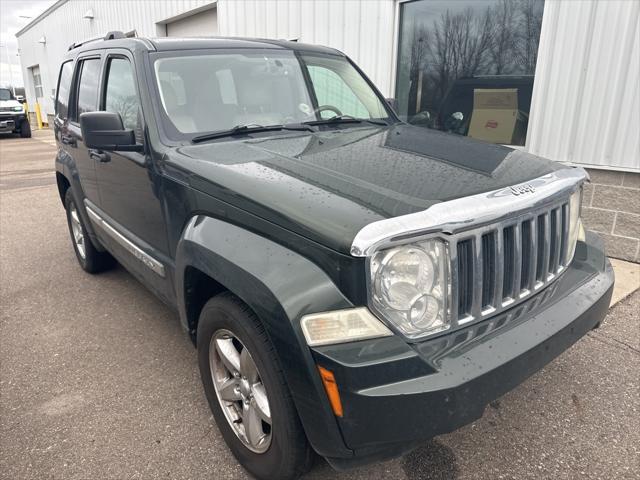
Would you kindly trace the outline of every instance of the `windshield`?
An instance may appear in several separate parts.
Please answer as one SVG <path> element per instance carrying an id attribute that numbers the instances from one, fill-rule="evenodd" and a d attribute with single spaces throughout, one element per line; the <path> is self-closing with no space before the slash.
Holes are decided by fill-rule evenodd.
<path id="1" fill-rule="evenodd" d="M 270 49 L 266 50 L 237 51 L 180 56 L 163 56 L 154 60 L 154 69 L 166 125 L 171 137 L 190 139 L 200 133 L 221 131 L 240 126 L 256 126 L 287 125 L 328 119 L 341 116 L 363 119 L 386 119 L 389 115 L 380 98 L 353 66 L 344 57 L 316 54 L 297 54 L 292 51 Z"/>
<path id="2" fill-rule="evenodd" d="M 1 88 L 0 91 L 0 100 L 9 100 L 12 98 L 11 91 L 8 89 Z"/>

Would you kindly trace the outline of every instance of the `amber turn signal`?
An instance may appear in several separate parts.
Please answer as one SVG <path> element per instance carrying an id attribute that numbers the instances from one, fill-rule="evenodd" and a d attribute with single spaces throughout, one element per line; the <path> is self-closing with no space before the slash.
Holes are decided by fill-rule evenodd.
<path id="1" fill-rule="evenodd" d="M 341 417 L 343 416 L 343 409 L 337 385 L 335 378 L 332 372 L 318 365 L 318 370 L 319 370 L 324 387 L 327 394 L 333 411 L 336 416 Z"/>

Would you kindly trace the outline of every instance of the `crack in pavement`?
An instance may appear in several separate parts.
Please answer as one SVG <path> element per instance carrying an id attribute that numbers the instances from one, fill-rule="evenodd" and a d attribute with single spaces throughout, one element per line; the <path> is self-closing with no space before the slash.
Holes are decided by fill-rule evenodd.
<path id="1" fill-rule="evenodd" d="M 631 352 L 637 355 L 640 355 L 640 349 L 637 348 L 622 341 L 612 337 L 610 337 L 603 333 L 589 332 L 587 336 L 607 345 L 626 351 L 627 349 L 633 351 Z M 606 340 L 610 340 L 616 343 L 611 343 Z M 600 338 L 604 336 L 606 338 Z"/>

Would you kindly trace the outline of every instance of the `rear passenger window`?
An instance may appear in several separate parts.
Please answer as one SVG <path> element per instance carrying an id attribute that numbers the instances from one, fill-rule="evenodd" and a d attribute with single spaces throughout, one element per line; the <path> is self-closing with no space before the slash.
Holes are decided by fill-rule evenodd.
<path id="1" fill-rule="evenodd" d="M 62 119 L 66 119 L 68 114 L 68 104 L 72 78 L 73 68 L 72 62 L 68 61 L 62 65 L 59 76 L 55 108 L 57 116 Z"/>
<path id="2" fill-rule="evenodd" d="M 139 102 L 135 86 L 133 71 L 130 63 L 127 59 L 121 58 L 113 58 L 109 61 L 105 97 L 105 110 L 111 112 L 119 113 L 122 119 L 125 128 L 135 130 L 138 125 Z"/>
<path id="3" fill-rule="evenodd" d="M 100 70 L 101 63 L 99 59 L 89 59 L 82 62 L 79 86 L 78 89 L 76 118 L 79 118 L 80 114 L 97 110 L 98 90 Z"/>

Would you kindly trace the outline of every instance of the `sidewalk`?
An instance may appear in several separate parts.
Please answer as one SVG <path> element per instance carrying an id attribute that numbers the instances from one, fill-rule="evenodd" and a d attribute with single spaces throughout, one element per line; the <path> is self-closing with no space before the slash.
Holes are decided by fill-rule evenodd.
<path id="1" fill-rule="evenodd" d="M 640 288 L 640 264 L 637 264 L 616 259 L 610 258 L 615 274 L 615 286 L 611 301 L 611 307 L 635 291 Z"/>

